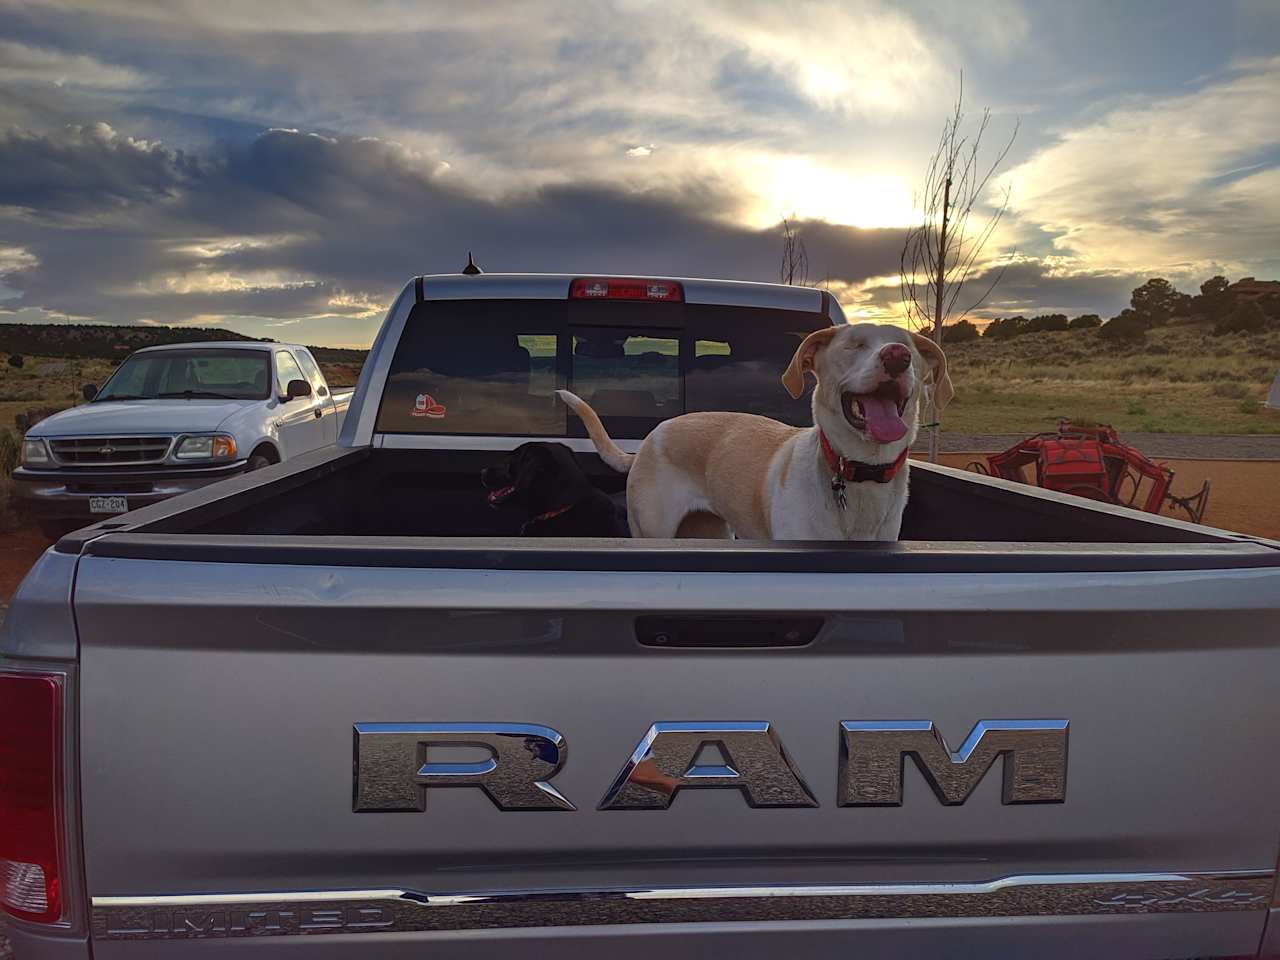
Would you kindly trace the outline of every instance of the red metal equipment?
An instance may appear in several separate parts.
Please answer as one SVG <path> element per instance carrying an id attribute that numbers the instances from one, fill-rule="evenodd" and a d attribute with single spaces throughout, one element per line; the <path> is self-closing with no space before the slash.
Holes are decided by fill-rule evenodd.
<path id="1" fill-rule="evenodd" d="M 1208 479 L 1196 494 L 1186 497 L 1175 496 L 1169 491 L 1174 474 L 1169 468 L 1151 461 L 1135 448 L 1120 441 L 1114 429 L 1108 425 L 1086 426 L 1062 421 L 1057 432 L 1039 434 L 1022 441 L 1001 453 L 988 456 L 986 465 L 977 460 L 969 464 L 971 470 L 1025 483 L 1023 468 L 1035 464 L 1035 485 L 1053 490 L 1127 506 L 1135 506 L 1144 481 L 1151 481 L 1141 509 L 1157 514 L 1166 500 L 1184 509 L 1194 522 L 1201 522 L 1211 486 Z"/>

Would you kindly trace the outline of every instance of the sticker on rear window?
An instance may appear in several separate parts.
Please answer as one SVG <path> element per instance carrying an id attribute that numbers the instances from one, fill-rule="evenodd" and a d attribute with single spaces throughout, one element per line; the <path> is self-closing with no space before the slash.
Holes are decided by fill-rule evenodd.
<path id="1" fill-rule="evenodd" d="M 420 394 L 416 397 L 414 408 L 411 412 L 412 417 L 424 417 L 432 419 L 443 419 L 446 415 L 446 406 L 437 402 L 430 394 Z"/>

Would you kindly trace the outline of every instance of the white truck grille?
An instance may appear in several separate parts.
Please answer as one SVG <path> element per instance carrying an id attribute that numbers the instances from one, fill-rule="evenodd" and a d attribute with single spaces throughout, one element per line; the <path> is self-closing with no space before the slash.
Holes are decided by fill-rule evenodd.
<path id="1" fill-rule="evenodd" d="M 167 454 L 173 438 L 165 436 L 146 437 L 87 437 L 50 440 L 50 444 L 54 457 L 62 464 L 71 465 L 138 464 L 162 462 Z"/>

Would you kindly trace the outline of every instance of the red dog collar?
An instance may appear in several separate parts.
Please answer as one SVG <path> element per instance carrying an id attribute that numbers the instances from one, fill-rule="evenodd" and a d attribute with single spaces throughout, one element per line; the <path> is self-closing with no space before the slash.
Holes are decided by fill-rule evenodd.
<path id="1" fill-rule="evenodd" d="M 552 519 L 561 515 L 569 511 L 576 504 L 568 504 L 545 512 L 534 517 L 530 522 L 535 522 Z"/>
<path id="2" fill-rule="evenodd" d="M 538 515 L 524 522 L 521 528 L 521 534 L 525 535 L 537 522 L 547 520 L 553 519 L 566 513 L 576 505 L 571 503 L 548 511 Z"/>
<path id="3" fill-rule="evenodd" d="M 820 444 L 824 458 L 833 472 L 833 476 L 851 482 L 859 482 L 870 481 L 886 483 L 892 480 L 902 468 L 908 456 L 908 448 L 904 448 L 894 462 L 887 464 L 870 464 L 862 462 L 846 460 L 834 451 L 824 433 L 820 430 Z"/>

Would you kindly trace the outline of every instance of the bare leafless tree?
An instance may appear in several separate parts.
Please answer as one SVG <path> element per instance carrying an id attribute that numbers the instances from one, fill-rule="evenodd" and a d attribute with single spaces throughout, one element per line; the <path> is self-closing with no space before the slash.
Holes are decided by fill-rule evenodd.
<path id="1" fill-rule="evenodd" d="M 809 260 L 806 247 L 802 238 L 790 219 L 784 217 L 782 222 L 783 230 L 783 251 L 780 272 L 780 283 L 807 286 L 809 277 Z"/>
<path id="2" fill-rule="evenodd" d="M 989 183 L 1013 145 L 1019 126 L 1016 122 L 1007 142 L 988 166 L 981 160 L 982 144 L 991 120 L 990 110 L 985 108 L 973 131 L 964 133 L 963 75 L 954 109 L 944 122 L 941 138 L 927 166 L 923 189 L 916 199 L 922 216 L 919 223 L 908 232 L 901 255 L 901 295 L 909 326 L 942 343 L 944 324 L 964 318 L 986 300 L 1003 275 L 1006 260 L 978 296 L 962 299 L 965 285 L 976 272 L 981 273 L 990 267 L 981 257 L 984 249 L 1009 206 L 1008 187 L 990 206 L 983 203 Z M 930 399 L 927 421 L 930 425 L 929 459 L 936 462 L 938 450 L 937 414 Z"/>

